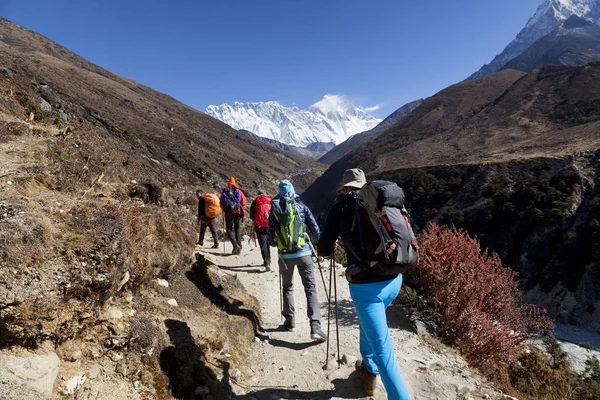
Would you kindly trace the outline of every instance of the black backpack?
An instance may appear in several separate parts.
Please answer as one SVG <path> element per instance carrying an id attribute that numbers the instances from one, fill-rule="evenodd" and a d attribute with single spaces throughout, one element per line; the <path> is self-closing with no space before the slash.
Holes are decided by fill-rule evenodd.
<path id="1" fill-rule="evenodd" d="M 237 191 L 237 188 L 234 186 L 228 186 L 224 191 L 224 210 L 228 213 L 236 213 L 240 208 L 240 195 Z"/>
<path id="2" fill-rule="evenodd" d="M 360 190 L 356 199 L 356 210 L 352 230 L 358 229 L 363 257 L 359 257 L 354 249 L 349 249 L 359 261 L 367 267 L 375 266 L 382 275 L 391 275 L 406 272 L 410 266 L 418 262 L 419 257 L 416 239 L 409 222 L 409 216 L 404 206 L 405 197 L 402 189 L 396 183 L 385 181 L 372 181 L 364 185 Z"/>

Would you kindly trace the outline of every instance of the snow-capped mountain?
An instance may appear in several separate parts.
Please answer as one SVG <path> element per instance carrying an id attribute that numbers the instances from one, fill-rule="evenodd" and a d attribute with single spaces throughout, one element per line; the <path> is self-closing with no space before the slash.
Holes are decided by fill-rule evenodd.
<path id="1" fill-rule="evenodd" d="M 266 138 L 273 139 L 286 144 L 303 147 L 315 142 L 333 142 L 339 144 L 355 134 L 371 129 L 382 121 L 370 115 L 365 109 L 355 106 L 343 97 L 338 95 L 325 95 L 322 100 L 305 109 L 301 109 L 297 107 L 285 107 L 275 101 L 263 102 L 224 104 L 219 106 L 213 105 L 208 106 L 206 110 L 207 114 L 226 123 L 236 129 L 241 129 L 249 131 Z"/>
<path id="2" fill-rule="evenodd" d="M 596 23 L 600 23 L 600 0 L 543 0 L 541 4 L 534 15 L 513 41 L 505 48 L 503 52 L 495 57 L 491 63 L 483 66 L 480 70 L 469 77 L 469 79 L 475 79 L 485 75 L 499 71 L 510 61 L 518 56 L 539 39 L 555 30 L 561 24 L 566 20 L 573 15 L 586 19 Z"/>

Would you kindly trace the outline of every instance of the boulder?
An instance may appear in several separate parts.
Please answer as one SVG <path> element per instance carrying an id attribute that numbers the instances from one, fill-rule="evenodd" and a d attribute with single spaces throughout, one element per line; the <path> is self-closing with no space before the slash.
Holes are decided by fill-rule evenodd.
<path id="1" fill-rule="evenodd" d="M 39 99 L 38 97 L 37 103 L 38 107 L 43 111 L 47 112 L 51 112 L 52 111 L 52 107 L 50 103 L 44 99 L 40 97 Z"/>
<path id="2" fill-rule="evenodd" d="M 50 351 L 51 344 L 35 352 L 23 351 L 0 351 L 0 381 L 3 387 L 5 383 L 15 388 L 25 388 L 39 393 L 42 398 L 50 399 L 52 395 L 53 387 L 59 371 L 60 359 L 54 351 Z M 21 398 L 21 392 L 15 392 L 12 397 L 7 398 Z"/>

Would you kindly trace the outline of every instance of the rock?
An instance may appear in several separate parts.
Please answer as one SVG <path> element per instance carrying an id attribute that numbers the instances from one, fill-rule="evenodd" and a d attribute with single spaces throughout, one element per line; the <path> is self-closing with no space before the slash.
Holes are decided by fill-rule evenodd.
<path id="1" fill-rule="evenodd" d="M 233 369 L 230 374 L 231 378 L 232 378 L 237 381 L 241 381 L 242 377 L 242 372 L 238 369 Z"/>
<path id="2" fill-rule="evenodd" d="M 119 308 L 115 307 L 109 307 L 105 312 L 103 317 L 107 320 L 118 320 L 122 319 L 124 314 L 123 313 Z"/>
<path id="3" fill-rule="evenodd" d="M 140 381 L 134 381 L 133 386 L 136 391 L 138 391 L 142 389 L 142 385 Z"/>
<path id="4" fill-rule="evenodd" d="M 93 380 L 99 377 L 101 373 L 101 370 L 99 366 L 97 365 L 91 365 L 88 370 L 87 375 L 89 379 Z"/>
<path id="5" fill-rule="evenodd" d="M 254 340 L 255 343 L 260 343 L 261 341 L 261 339 L 257 337 L 255 337 Z"/>
<path id="6" fill-rule="evenodd" d="M 156 279 L 155 281 L 159 286 L 167 288 L 169 287 L 169 282 L 167 280 L 161 279 Z"/>
<path id="7" fill-rule="evenodd" d="M 51 112 L 52 111 L 52 107 L 50 103 L 44 99 L 40 97 L 39 99 L 38 97 L 37 103 L 38 107 L 43 111 L 47 112 Z"/>
<path id="8" fill-rule="evenodd" d="M 11 76 L 10 72 L 7 68 L 3 67 L 0 67 L 0 74 L 6 78 L 10 78 Z"/>
<path id="9" fill-rule="evenodd" d="M 57 354 L 53 351 L 44 353 L 42 349 L 39 353 L 29 352 L 18 353 L 6 351 L 0 352 L 0 381 L 2 385 L 9 384 L 16 386 L 21 386 L 34 391 L 49 399 L 52 395 L 53 387 L 58 374 L 60 364 L 60 360 Z M 15 393 L 15 397 L 10 398 L 22 398 L 20 393 Z"/>
<path id="10" fill-rule="evenodd" d="M 127 302 L 130 303 L 133 301 L 133 294 L 131 292 L 127 292 L 129 293 L 126 293 L 124 297 Z"/>
<path id="11" fill-rule="evenodd" d="M 128 369 L 127 362 L 125 359 L 122 359 L 117 362 L 115 370 L 116 372 L 124 377 L 128 377 L 127 376 Z"/>
<path id="12" fill-rule="evenodd" d="M 78 360 L 82 357 L 82 351 L 84 347 L 82 342 L 79 340 L 67 340 L 58 348 L 57 353 L 61 359 L 67 361 L 74 362 Z"/>
<path id="13" fill-rule="evenodd" d="M 9 122 L 6 126 L 9 133 L 15 135 L 29 135 L 33 133 L 33 129 L 31 124 L 24 122 L 12 121 L 14 122 Z"/>
<path id="14" fill-rule="evenodd" d="M 488 395 L 487 393 L 483 395 L 483 398 L 486 399 L 490 399 L 491 398 L 489 394 Z"/>
<path id="15" fill-rule="evenodd" d="M 117 292 L 121 291 L 121 290 L 125 284 L 129 281 L 130 277 L 130 275 L 129 271 L 126 271 L 120 281 L 117 290 Z"/>
<path id="16" fill-rule="evenodd" d="M 177 301 L 175 300 L 177 299 L 172 298 L 168 300 L 167 303 L 172 306 L 177 307 L 178 305 Z"/>
<path id="17" fill-rule="evenodd" d="M 69 379 L 65 385 L 62 391 L 63 394 L 68 395 L 74 394 L 80 391 L 85 383 L 86 379 L 86 375 L 76 375 Z"/>
<path id="18" fill-rule="evenodd" d="M 119 353 L 114 352 L 110 352 L 109 355 L 112 361 L 117 362 L 118 362 L 124 359 L 123 355 L 122 355 Z"/>

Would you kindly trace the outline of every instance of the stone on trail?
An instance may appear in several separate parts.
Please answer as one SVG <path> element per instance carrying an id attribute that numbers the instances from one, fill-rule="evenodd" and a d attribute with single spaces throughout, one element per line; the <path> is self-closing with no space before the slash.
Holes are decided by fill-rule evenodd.
<path id="1" fill-rule="evenodd" d="M 74 394 L 82 389 L 84 384 L 86 380 L 86 376 L 84 375 L 76 375 L 69 379 L 65 385 L 62 391 L 63 394 L 68 395 Z"/>
<path id="2" fill-rule="evenodd" d="M 157 279 L 155 280 L 158 285 L 162 287 L 168 288 L 169 286 L 169 282 L 167 280 L 163 279 Z"/>
<path id="3" fill-rule="evenodd" d="M 167 303 L 172 306 L 177 307 L 178 305 L 177 301 L 175 300 L 177 299 L 172 298 L 168 300 Z"/>

